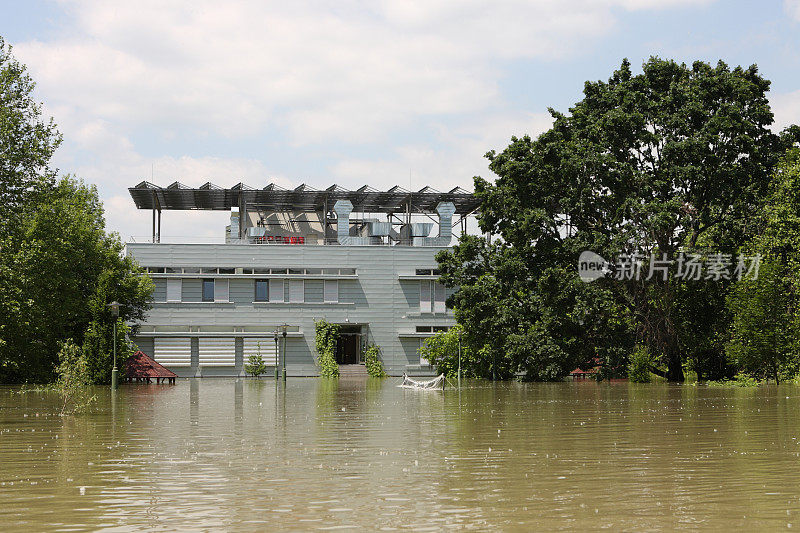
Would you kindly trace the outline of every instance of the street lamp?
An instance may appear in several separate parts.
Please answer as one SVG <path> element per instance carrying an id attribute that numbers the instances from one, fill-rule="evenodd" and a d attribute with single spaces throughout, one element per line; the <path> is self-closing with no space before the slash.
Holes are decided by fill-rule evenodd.
<path id="1" fill-rule="evenodd" d="M 286 380 L 286 342 L 288 324 L 284 324 L 280 327 L 282 328 L 283 344 L 282 370 L 282 378 L 285 383 Z"/>
<path id="2" fill-rule="evenodd" d="M 116 326 L 121 304 L 115 300 L 108 305 L 111 309 L 112 316 L 116 319 L 114 320 L 113 333 L 113 365 L 111 379 L 111 384 L 112 390 L 116 390 L 118 387 L 118 371 L 116 361 Z"/>
<path id="3" fill-rule="evenodd" d="M 275 369 L 275 378 L 277 382 L 279 375 L 279 363 L 280 355 L 278 341 L 279 343 L 279 333 L 277 327 L 274 332 L 275 352 L 276 356 Z"/>
<path id="4" fill-rule="evenodd" d="M 462 334 L 460 327 L 458 330 L 458 385 L 460 391 L 461 385 L 461 332 Z"/>

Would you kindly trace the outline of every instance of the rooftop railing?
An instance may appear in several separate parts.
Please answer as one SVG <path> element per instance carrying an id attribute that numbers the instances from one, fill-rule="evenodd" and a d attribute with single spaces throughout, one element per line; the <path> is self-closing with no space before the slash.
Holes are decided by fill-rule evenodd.
<path id="1" fill-rule="evenodd" d="M 288 237 L 284 240 L 277 240 L 237 239 L 230 239 L 226 242 L 224 238 L 201 236 L 163 236 L 155 239 L 151 236 L 130 236 L 127 242 L 133 244 L 226 244 L 262 246 L 341 246 L 336 238 L 324 239 L 311 239 L 299 237 Z M 395 246 L 418 247 L 430 247 L 434 245 L 416 243 L 412 244 L 407 242 L 403 243 L 396 241 L 376 241 L 367 242 L 354 242 L 347 245 L 350 246 Z"/>

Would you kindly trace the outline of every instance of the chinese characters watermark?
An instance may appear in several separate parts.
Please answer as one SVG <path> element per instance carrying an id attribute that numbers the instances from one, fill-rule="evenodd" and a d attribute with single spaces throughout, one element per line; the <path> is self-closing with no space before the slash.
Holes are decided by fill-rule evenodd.
<path id="1" fill-rule="evenodd" d="M 704 255 L 680 252 L 675 260 L 668 258 L 666 254 L 645 256 L 637 253 L 620 255 L 611 263 L 592 251 L 585 251 L 580 254 L 578 268 L 580 278 L 587 283 L 603 277 L 609 277 L 619 280 L 645 280 L 660 279 L 665 281 L 672 270 L 675 279 L 696 280 L 740 280 L 746 278 L 757 279 L 761 260 L 761 255 L 749 256 L 741 254 L 735 257 L 730 254 L 716 253 Z"/>

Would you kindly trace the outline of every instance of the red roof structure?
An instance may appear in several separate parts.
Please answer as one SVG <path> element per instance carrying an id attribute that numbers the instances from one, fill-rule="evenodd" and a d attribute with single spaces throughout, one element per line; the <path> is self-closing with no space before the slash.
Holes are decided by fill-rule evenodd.
<path id="1" fill-rule="evenodd" d="M 152 379 L 156 379 L 156 383 L 161 383 L 161 379 L 167 381 L 171 384 L 174 384 L 177 377 L 175 373 L 167 369 L 141 351 L 138 351 L 128 358 L 124 364 L 124 378 L 128 381 L 146 382 L 151 383 Z"/>

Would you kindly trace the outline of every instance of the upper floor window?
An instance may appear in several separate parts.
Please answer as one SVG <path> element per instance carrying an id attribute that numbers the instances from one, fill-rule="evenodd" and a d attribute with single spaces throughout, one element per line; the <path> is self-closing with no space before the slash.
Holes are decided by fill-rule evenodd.
<path id="1" fill-rule="evenodd" d="M 281 268 L 259 267 L 179 267 L 149 266 L 145 268 L 149 274 L 190 274 L 213 275 L 270 275 L 293 276 L 355 276 L 357 273 L 355 268 Z M 427 269 L 425 274 L 430 274 L 431 269 Z M 433 272 L 438 275 L 438 269 Z"/>
<path id="2" fill-rule="evenodd" d="M 432 333 L 445 332 L 449 330 L 451 326 L 416 326 L 416 333 Z"/>
<path id="3" fill-rule="evenodd" d="M 425 280 L 420 282 L 420 313 L 446 313 L 445 298 L 445 287 L 441 284 L 434 281 Z"/>
<path id="4" fill-rule="evenodd" d="M 285 302 L 284 287 L 284 281 L 281 279 L 270 279 L 269 282 L 269 302 Z"/>
<path id="5" fill-rule="evenodd" d="M 415 275 L 422 276 L 440 275 L 440 269 L 427 268 L 425 269 L 416 269 L 415 271 Z"/>
<path id="6" fill-rule="evenodd" d="M 215 284 L 213 279 L 202 279 L 202 302 L 214 302 L 214 294 Z"/>
<path id="7" fill-rule="evenodd" d="M 325 280 L 323 290 L 323 301 L 326 303 L 338 303 L 339 299 L 338 286 L 338 280 Z"/>
<path id="8" fill-rule="evenodd" d="M 216 279 L 214 283 L 214 301 L 221 302 L 229 302 L 229 284 L 228 279 Z"/>
<path id="9" fill-rule="evenodd" d="M 260 302 L 264 302 L 268 301 L 269 281 L 267 280 L 255 280 L 255 301 Z"/>
<path id="10" fill-rule="evenodd" d="M 304 303 L 304 280 L 289 280 L 289 303 Z"/>
<path id="11" fill-rule="evenodd" d="M 167 279 L 167 287 L 166 302 L 180 302 L 182 298 L 182 279 Z"/>

